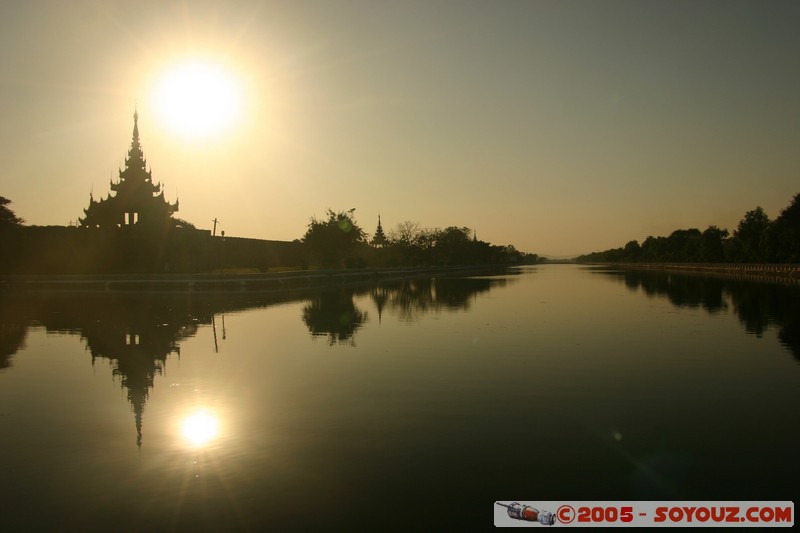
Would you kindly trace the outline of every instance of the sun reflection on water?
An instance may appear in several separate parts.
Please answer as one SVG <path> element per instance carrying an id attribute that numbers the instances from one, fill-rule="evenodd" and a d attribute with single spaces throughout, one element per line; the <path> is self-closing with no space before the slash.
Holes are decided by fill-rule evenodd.
<path id="1" fill-rule="evenodd" d="M 218 419 L 215 415 L 204 410 L 200 410 L 193 413 L 181 421 L 181 433 L 184 439 L 191 445 L 195 447 L 202 447 L 211 443 L 217 436 L 219 432 L 219 423 Z"/>

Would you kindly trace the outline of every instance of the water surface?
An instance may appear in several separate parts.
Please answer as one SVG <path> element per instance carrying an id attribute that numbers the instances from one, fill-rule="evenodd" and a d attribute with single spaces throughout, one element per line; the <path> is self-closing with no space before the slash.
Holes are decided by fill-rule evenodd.
<path id="1" fill-rule="evenodd" d="M 0 294 L 0 515 L 9 529 L 246 529 L 319 527 L 365 529 L 448 527 L 463 529 L 491 527 L 495 500 L 622 499 L 788 500 L 797 495 L 797 413 L 800 406 L 800 301 L 797 286 L 555 265 L 524 268 L 492 276 L 390 282 L 291 295 Z"/>

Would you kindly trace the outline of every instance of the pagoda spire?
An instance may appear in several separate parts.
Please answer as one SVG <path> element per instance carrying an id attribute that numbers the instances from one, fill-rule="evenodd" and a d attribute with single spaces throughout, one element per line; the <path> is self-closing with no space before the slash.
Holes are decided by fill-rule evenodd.
<path id="1" fill-rule="evenodd" d="M 138 120 L 138 109 L 135 107 L 133 118 L 134 120 L 131 145 L 125 162 L 126 172 L 130 166 L 144 173 L 146 172 L 146 164 L 139 137 Z"/>
<path id="2" fill-rule="evenodd" d="M 136 106 L 135 105 L 135 109 L 133 117 L 134 118 L 133 135 L 133 141 L 138 144 L 139 140 L 138 121 L 138 110 Z"/>
<path id="3" fill-rule="evenodd" d="M 378 223 L 375 234 L 371 242 L 374 246 L 381 247 L 387 244 L 387 239 L 384 233 L 381 222 L 380 213 L 378 216 Z"/>

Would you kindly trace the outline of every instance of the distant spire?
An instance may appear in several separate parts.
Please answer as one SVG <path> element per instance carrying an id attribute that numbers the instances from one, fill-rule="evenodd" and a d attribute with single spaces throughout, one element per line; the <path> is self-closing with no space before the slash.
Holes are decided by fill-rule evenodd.
<path id="1" fill-rule="evenodd" d="M 371 242 L 374 246 L 382 246 L 386 244 L 387 240 L 384 233 L 381 222 L 380 213 L 378 216 L 378 224 L 376 229 L 375 234 Z"/>

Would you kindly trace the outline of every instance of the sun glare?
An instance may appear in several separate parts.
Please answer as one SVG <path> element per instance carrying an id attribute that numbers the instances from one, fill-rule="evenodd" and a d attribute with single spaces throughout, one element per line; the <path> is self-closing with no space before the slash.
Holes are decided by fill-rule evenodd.
<path id="1" fill-rule="evenodd" d="M 154 105 L 159 118 L 164 126 L 179 136 L 189 139 L 200 139 L 219 136 L 229 130 L 240 117 L 242 102 L 242 88 L 236 76 L 221 65 L 206 61 L 194 60 L 175 65 L 168 69 L 157 79 L 153 91 Z"/>
<path id="2" fill-rule="evenodd" d="M 181 432 L 185 440 L 190 444 L 197 447 L 205 446 L 213 440 L 218 434 L 218 421 L 216 417 L 204 411 L 200 411 L 195 413 L 183 420 L 181 427 Z"/>

